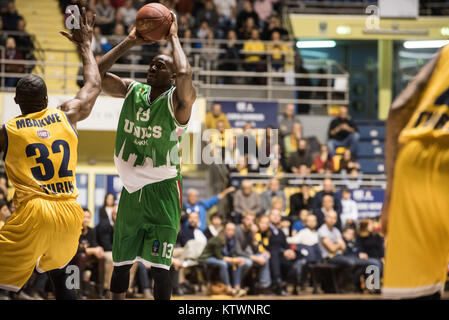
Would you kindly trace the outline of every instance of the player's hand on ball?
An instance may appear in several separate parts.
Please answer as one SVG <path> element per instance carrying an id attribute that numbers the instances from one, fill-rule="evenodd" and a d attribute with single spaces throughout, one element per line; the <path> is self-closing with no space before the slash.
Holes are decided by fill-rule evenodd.
<path id="1" fill-rule="evenodd" d="M 172 18 L 172 22 L 167 39 L 168 39 L 172 36 L 176 36 L 178 33 L 178 26 L 177 19 L 176 15 L 172 12 L 171 11 Z"/>
<path id="2" fill-rule="evenodd" d="M 137 45 L 152 44 L 156 42 L 157 41 L 151 40 L 147 40 L 145 39 L 137 32 L 136 27 L 137 26 L 133 25 L 127 37 L 129 41 L 131 41 L 133 45 Z"/>
<path id="3" fill-rule="evenodd" d="M 93 14 L 92 18 L 87 18 L 86 10 L 83 6 L 80 22 L 80 28 L 76 29 L 73 29 L 71 34 L 64 31 L 60 31 L 61 34 L 71 41 L 77 45 L 86 44 L 90 45 L 93 33 L 93 27 L 95 23 L 96 14 Z"/>

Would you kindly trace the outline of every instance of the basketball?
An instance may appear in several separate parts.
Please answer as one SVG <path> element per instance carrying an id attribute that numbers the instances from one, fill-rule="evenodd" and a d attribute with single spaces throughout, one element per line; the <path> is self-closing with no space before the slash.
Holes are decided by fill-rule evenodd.
<path id="1" fill-rule="evenodd" d="M 154 40 L 156 41 L 164 39 L 168 35 L 173 19 L 170 10 L 163 5 L 158 3 L 151 3 L 142 7 L 138 12 L 136 18 L 136 27 L 138 34 L 142 36 L 145 40 Z"/>

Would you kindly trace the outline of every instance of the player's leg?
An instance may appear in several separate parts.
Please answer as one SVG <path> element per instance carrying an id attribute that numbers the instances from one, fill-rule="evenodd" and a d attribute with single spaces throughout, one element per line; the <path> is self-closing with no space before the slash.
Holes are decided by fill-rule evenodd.
<path id="1" fill-rule="evenodd" d="M 389 298 L 415 298 L 433 295 L 443 291 L 447 272 L 449 245 L 446 238 L 449 233 L 449 219 L 447 215 L 449 186 L 447 182 L 449 178 L 448 168 L 449 164 L 449 145 L 444 146 L 440 143 L 419 140 L 407 143 L 400 152 L 396 164 L 391 203 L 390 202 L 388 228 L 386 240 L 386 254 L 384 272 L 383 296 Z"/>
<path id="2" fill-rule="evenodd" d="M 112 294 L 112 299 L 117 300 L 121 300 L 125 299 L 127 291 L 129 287 L 130 277 L 130 270 L 133 264 L 129 264 L 118 266 L 114 266 L 111 279 L 110 290 Z"/>
<path id="3" fill-rule="evenodd" d="M 68 277 L 72 277 L 71 272 L 67 271 L 67 265 L 66 267 L 49 271 L 48 273 L 53 289 L 54 294 L 56 300 L 77 300 L 76 288 L 70 285 L 71 281 Z"/>
<path id="4" fill-rule="evenodd" d="M 153 294 L 155 300 L 170 300 L 172 290 L 172 286 L 170 278 L 169 270 L 157 267 L 151 267 L 151 271 L 154 283 Z"/>

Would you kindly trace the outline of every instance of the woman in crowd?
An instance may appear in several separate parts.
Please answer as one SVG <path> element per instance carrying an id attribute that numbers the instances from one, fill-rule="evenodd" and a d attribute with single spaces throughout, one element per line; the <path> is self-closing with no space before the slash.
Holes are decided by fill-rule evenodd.
<path id="1" fill-rule="evenodd" d="M 315 157 L 313 167 L 313 172 L 318 173 L 325 173 L 326 170 L 330 170 L 332 173 L 334 170 L 334 162 L 332 157 L 329 152 L 328 146 L 326 144 L 322 144 L 321 146 L 320 153 Z"/>

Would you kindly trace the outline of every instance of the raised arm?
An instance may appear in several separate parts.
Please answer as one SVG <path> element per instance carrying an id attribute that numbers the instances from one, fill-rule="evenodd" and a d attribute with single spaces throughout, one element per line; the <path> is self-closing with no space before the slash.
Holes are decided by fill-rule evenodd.
<path id="1" fill-rule="evenodd" d="M 135 45 L 148 44 L 154 43 L 151 41 L 146 41 L 136 33 L 136 27 L 133 27 L 128 36 L 121 42 L 103 56 L 98 65 L 102 81 L 101 84 L 102 89 L 106 94 L 114 97 L 123 98 L 125 97 L 127 89 L 133 80 L 131 79 L 123 79 L 111 73 L 107 72 L 114 64 L 122 56 Z"/>
<path id="2" fill-rule="evenodd" d="M 193 85 L 192 78 L 192 71 L 188 60 L 183 50 L 178 37 L 178 28 L 176 16 L 172 12 L 173 22 L 169 32 L 168 40 L 170 41 L 173 49 L 173 62 L 176 75 L 176 88 L 173 101 L 175 116 L 176 120 L 181 124 L 186 124 L 189 120 L 193 104 L 196 98 L 196 91 Z"/>
<path id="3" fill-rule="evenodd" d="M 78 92 L 74 99 L 64 102 L 59 108 L 68 114 L 67 115 L 72 124 L 75 126 L 77 122 L 87 118 L 91 112 L 97 98 L 101 90 L 101 80 L 97 64 L 91 49 L 91 42 L 93 30 L 93 26 L 95 21 L 95 14 L 91 20 L 87 18 L 85 9 L 83 6 L 79 30 L 75 29 L 71 35 L 63 31 L 59 32 L 77 45 L 78 50 L 82 57 L 83 69 L 84 85 Z"/>
<path id="4" fill-rule="evenodd" d="M 394 176 L 394 169 L 397 156 L 400 147 L 398 140 L 400 133 L 409 121 L 418 105 L 421 95 L 434 70 L 439 58 L 440 52 L 434 58 L 425 65 L 417 75 L 407 86 L 394 101 L 391 106 L 386 124 L 386 133 L 385 156 L 387 183 L 381 219 L 382 231 L 385 235 L 387 229 L 389 210 L 388 210 L 390 202 L 392 187 Z"/>

